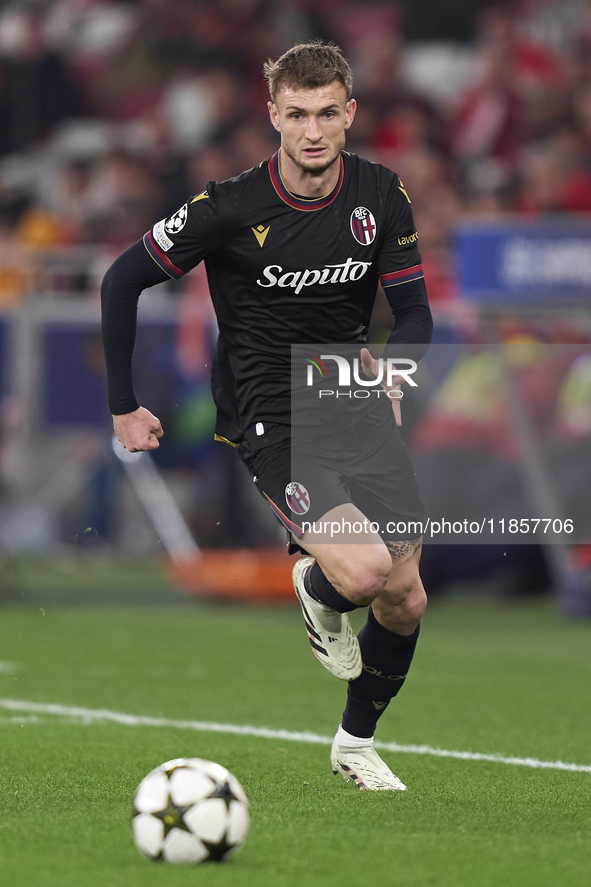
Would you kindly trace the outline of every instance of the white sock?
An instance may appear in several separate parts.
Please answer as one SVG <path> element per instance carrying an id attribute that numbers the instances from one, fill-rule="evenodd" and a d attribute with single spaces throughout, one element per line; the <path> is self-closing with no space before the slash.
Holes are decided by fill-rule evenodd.
<path id="1" fill-rule="evenodd" d="M 339 745 L 355 748 L 365 748 L 373 746 L 373 737 L 369 738 L 363 738 L 354 736 L 343 729 L 340 725 L 335 738 Z"/>

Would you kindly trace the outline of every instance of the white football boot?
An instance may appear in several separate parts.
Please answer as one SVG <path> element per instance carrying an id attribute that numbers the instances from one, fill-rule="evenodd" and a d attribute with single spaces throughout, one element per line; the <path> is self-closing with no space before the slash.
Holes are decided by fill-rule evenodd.
<path id="1" fill-rule="evenodd" d="M 294 566 L 292 574 L 295 591 L 301 605 L 310 643 L 315 656 L 333 675 L 343 680 L 350 681 L 360 676 L 362 669 L 362 661 L 358 640 L 351 627 L 347 614 L 341 614 L 312 598 L 305 589 L 304 576 L 306 570 L 315 562 L 313 557 L 301 557 Z"/>
<path id="2" fill-rule="evenodd" d="M 352 747 L 340 744 L 338 732 L 331 749 L 331 766 L 334 774 L 340 773 L 346 783 L 352 779 L 360 789 L 372 791 L 385 791 L 389 790 L 406 791 L 406 786 L 393 773 L 373 748 L 373 744 L 361 747 Z"/>

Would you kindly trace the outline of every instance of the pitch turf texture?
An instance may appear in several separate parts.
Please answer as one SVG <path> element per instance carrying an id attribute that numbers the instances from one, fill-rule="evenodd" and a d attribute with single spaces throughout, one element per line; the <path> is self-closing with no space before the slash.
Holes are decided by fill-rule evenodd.
<path id="1" fill-rule="evenodd" d="M 0 712 L 0 766 L 1 770 L 0 873 L 2 883 L 41 887 L 139 887 L 193 885 L 366 887 L 370 885 L 461 887 L 586 887 L 591 883 L 590 774 L 407 753 L 383 754 L 409 788 L 406 793 L 364 793 L 331 774 L 327 745 L 159 726 L 135 726 L 2 708 Z M 203 603 L 180 603 L 150 569 L 152 606 L 79 606 L 101 570 L 63 582 L 66 600 L 55 596 L 61 584 L 48 566 L 22 594 L 13 589 L 29 606 L 7 604 L 0 612 L 0 697 L 177 720 L 197 720 L 331 735 L 340 720 L 345 686 L 326 673 L 311 655 L 298 609 L 226 607 Z M 383 741 L 591 765 L 591 625 L 563 622 L 551 602 L 503 602 L 465 597 L 434 602 L 425 618 L 418 653 L 406 686 L 383 719 L 378 736 Z M 226 864 L 185 869 L 145 861 L 133 846 L 130 829 L 130 805 L 137 783 L 155 765 L 177 756 L 200 756 L 223 763 L 242 781 L 251 802 L 252 827 L 244 848 Z M 117 572 L 103 581 L 112 600 Z M 133 587 L 123 569 L 122 594 Z"/>

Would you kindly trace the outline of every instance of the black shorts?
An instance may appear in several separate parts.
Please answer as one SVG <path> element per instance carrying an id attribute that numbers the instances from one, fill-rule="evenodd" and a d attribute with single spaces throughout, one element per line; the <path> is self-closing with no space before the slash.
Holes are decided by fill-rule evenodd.
<path id="1" fill-rule="evenodd" d="M 240 449 L 240 454 L 251 472 L 257 489 L 265 498 L 277 517 L 290 534 L 291 552 L 298 550 L 298 541 L 307 529 L 318 533 L 319 521 L 329 510 L 345 503 L 354 503 L 385 541 L 406 541 L 421 536 L 425 512 L 410 459 L 397 427 L 393 424 L 368 445 L 367 435 L 360 436 L 353 427 L 339 436 L 338 451 L 327 435 L 324 442 L 316 438 L 312 447 L 305 451 L 300 446 L 293 452 L 288 428 L 284 426 L 266 427 L 265 445 L 258 448 L 256 439 L 248 434 Z"/>

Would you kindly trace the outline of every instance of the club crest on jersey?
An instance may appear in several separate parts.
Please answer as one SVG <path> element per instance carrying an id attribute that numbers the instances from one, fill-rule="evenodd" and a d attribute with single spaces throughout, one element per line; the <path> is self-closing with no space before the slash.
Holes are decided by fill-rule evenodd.
<path id="1" fill-rule="evenodd" d="M 310 509 L 310 497 L 306 488 L 301 484 L 297 482 L 290 482 L 285 489 L 285 496 L 287 504 L 292 512 L 299 514 L 304 514 Z"/>
<path id="2" fill-rule="evenodd" d="M 188 205 L 186 203 L 165 222 L 165 230 L 170 234 L 175 234 L 182 230 L 186 222 L 188 214 Z"/>
<path id="3" fill-rule="evenodd" d="M 369 245 L 374 241 L 377 229 L 375 219 L 372 213 L 366 207 L 358 207 L 352 211 L 350 222 L 352 234 L 358 243 L 362 245 Z"/>

